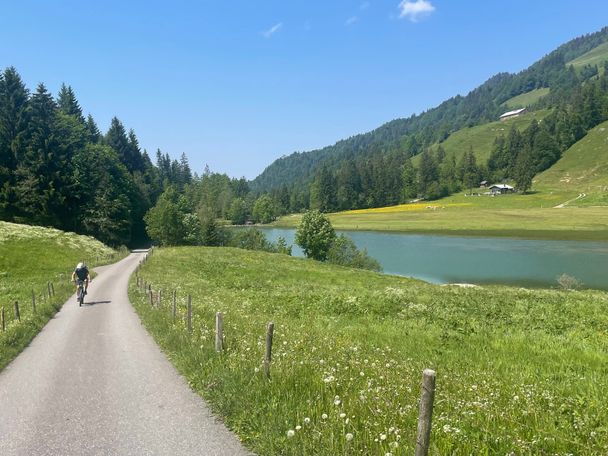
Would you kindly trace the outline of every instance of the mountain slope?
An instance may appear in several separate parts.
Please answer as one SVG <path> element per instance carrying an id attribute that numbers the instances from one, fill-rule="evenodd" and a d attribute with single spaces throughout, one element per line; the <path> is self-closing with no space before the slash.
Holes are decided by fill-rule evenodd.
<path id="1" fill-rule="evenodd" d="M 327 147 L 306 153 L 298 152 L 280 158 L 266 168 L 251 184 L 253 191 L 262 192 L 286 185 L 293 188 L 306 188 L 321 165 L 325 165 L 331 170 L 336 170 L 345 160 L 352 159 L 362 161 L 379 154 L 396 153 L 406 156 L 416 155 L 429 145 L 446 139 L 450 134 L 467 126 L 474 126 L 496 120 L 505 110 L 501 105 L 516 96 L 528 93 L 534 89 L 550 88 L 552 92 L 542 100 L 547 106 L 562 99 L 579 85 L 579 80 L 568 68 L 567 64 L 608 42 L 608 26 L 598 32 L 577 38 L 561 46 L 525 70 L 517 74 L 502 73 L 495 76 L 465 96 L 458 95 L 419 115 L 393 120 L 370 132 L 354 136 Z"/>
<path id="2" fill-rule="evenodd" d="M 542 98 L 550 93 L 550 88 L 539 88 L 514 97 L 504 102 L 502 106 L 511 109 L 522 108 L 530 106 L 536 103 Z"/>
<path id="3" fill-rule="evenodd" d="M 454 154 L 457 161 L 471 148 L 472 148 L 478 163 L 487 163 L 489 157 L 494 143 L 497 137 L 507 134 L 511 128 L 516 128 L 520 131 L 525 130 L 535 118 L 539 122 L 550 113 L 550 110 L 540 110 L 538 111 L 530 112 L 520 116 L 503 122 L 497 121 L 484 124 L 477 126 L 464 128 L 453 133 L 442 143 L 433 145 L 431 149 L 436 150 L 441 144 L 447 155 Z M 413 157 L 412 162 L 415 166 L 419 165 L 421 155 Z"/>
<path id="4" fill-rule="evenodd" d="M 558 162 L 550 168 L 537 176 L 533 187 L 546 191 L 574 191 L 587 196 L 570 204 L 581 206 L 599 205 L 608 206 L 608 120 L 594 128 L 583 138 L 566 151 Z"/>
<path id="5" fill-rule="evenodd" d="M 601 68 L 605 62 L 608 62 L 608 43 L 604 43 L 575 59 L 569 62 L 568 61 L 568 65 L 572 65 L 576 68 L 583 67 L 587 65 L 595 66 L 596 65 Z"/>

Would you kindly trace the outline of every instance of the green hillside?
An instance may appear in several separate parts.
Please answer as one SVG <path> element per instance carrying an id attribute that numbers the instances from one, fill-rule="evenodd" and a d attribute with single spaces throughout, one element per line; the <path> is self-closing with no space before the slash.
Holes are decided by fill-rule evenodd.
<path id="1" fill-rule="evenodd" d="M 580 68 L 588 65 L 593 66 L 597 65 L 601 70 L 607 60 L 608 62 L 608 42 L 607 42 L 600 45 L 586 53 L 575 59 L 567 63 L 567 65 L 572 65 L 576 68 Z"/>
<path id="2" fill-rule="evenodd" d="M 604 122 L 591 130 L 587 135 L 564 153 L 560 160 L 547 170 L 536 177 L 534 187 L 542 191 L 570 191 L 587 194 L 586 197 L 571 203 L 571 205 L 599 205 L 608 206 L 608 122 Z"/>
<path id="3" fill-rule="evenodd" d="M 378 174 L 378 169 L 392 167 L 405 157 L 417 155 L 437 142 L 444 141 L 455 131 L 488 123 L 497 119 L 508 106 L 531 103 L 543 97 L 549 107 L 566 106 L 576 91 L 580 90 L 583 80 L 579 75 L 571 74 L 564 62 L 571 62 L 582 67 L 587 64 L 603 60 L 601 56 L 608 47 L 608 26 L 599 31 L 576 38 L 562 45 L 523 71 L 516 74 L 499 73 L 466 95 L 457 95 L 435 107 L 408 118 L 395 119 L 368 133 L 356 135 L 330 146 L 310 152 L 297 152 L 281 157 L 271 164 L 249 184 L 254 192 L 266 192 L 286 186 L 296 200 L 307 200 L 310 185 L 322 169 L 326 168 L 335 175 L 349 161 L 368 174 Z M 361 200 L 376 206 L 383 202 L 372 192 L 381 185 L 375 181 L 371 191 L 365 190 Z M 390 181 L 395 177 L 383 175 L 381 180 Z M 395 199 L 392 195 L 386 201 Z M 294 206 L 295 211 L 302 208 Z"/>
<path id="4" fill-rule="evenodd" d="M 9 223 L 0 221 L 0 305 L 5 309 L 6 321 L 6 331 L 0 333 L 0 370 L 22 350 L 55 313 L 66 299 L 74 292 L 74 288 L 69 281 L 71 273 L 77 263 L 84 259 L 92 266 L 106 262 L 116 258 L 117 252 L 91 237 L 78 235 L 54 229 Z M 21 322 L 15 320 L 14 301 L 20 302 Z M 53 282 L 55 293 L 51 300 L 48 296 L 48 282 Z M 32 311 L 32 292 L 36 297 L 36 314 Z"/>
<path id="5" fill-rule="evenodd" d="M 415 280 L 357 270 L 282 255 L 223 248 L 161 248 L 143 266 L 139 276 L 167 296 L 178 289 L 178 317 L 173 319 L 167 303 L 156 309 L 131 280 L 130 297 L 147 328 L 191 385 L 257 455 L 405 455 L 414 453 L 422 369 L 436 368 L 437 384 L 430 454 L 437 455 L 524 455 L 607 454 L 608 448 L 607 355 L 608 293 L 587 291 L 571 292 L 500 287 L 463 288 L 432 285 Z M 270 382 L 263 375 L 265 325 L 271 321 L 275 323 Z M 214 348 L 214 313 L 223 311 L 226 352 L 219 357 Z M 189 335 L 184 323 L 186 296 L 192 295 L 193 331 Z"/>
<path id="6" fill-rule="evenodd" d="M 521 131 L 525 130 L 531 123 L 535 119 L 540 121 L 552 111 L 548 110 L 541 110 L 527 113 L 521 116 L 502 122 L 498 121 L 459 130 L 449 136 L 441 145 L 445 150 L 447 155 L 454 154 L 457 160 L 472 147 L 478 161 L 478 163 L 486 163 L 490 155 L 495 139 L 501 135 L 506 135 L 511 128 L 514 127 Z M 422 156 L 418 155 L 412 158 L 412 163 L 417 167 Z M 435 144 L 432 149 L 436 150 L 439 144 Z"/>
<path id="7" fill-rule="evenodd" d="M 512 98 L 504 102 L 502 106 L 512 109 L 527 107 L 532 105 L 538 101 L 543 97 L 550 93 L 550 88 L 540 88 L 519 95 Z"/>

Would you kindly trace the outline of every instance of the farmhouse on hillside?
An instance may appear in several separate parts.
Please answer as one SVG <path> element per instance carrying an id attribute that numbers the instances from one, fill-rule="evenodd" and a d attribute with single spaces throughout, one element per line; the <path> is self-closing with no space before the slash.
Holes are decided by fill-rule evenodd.
<path id="1" fill-rule="evenodd" d="M 500 116 L 500 121 L 504 121 L 513 118 L 520 116 L 522 114 L 523 114 L 528 110 L 525 108 L 515 110 L 511 111 L 505 113 Z"/>
<path id="2" fill-rule="evenodd" d="M 512 193 L 516 190 L 512 186 L 505 184 L 495 184 L 491 186 L 490 185 L 489 189 L 492 195 L 501 194 Z"/>

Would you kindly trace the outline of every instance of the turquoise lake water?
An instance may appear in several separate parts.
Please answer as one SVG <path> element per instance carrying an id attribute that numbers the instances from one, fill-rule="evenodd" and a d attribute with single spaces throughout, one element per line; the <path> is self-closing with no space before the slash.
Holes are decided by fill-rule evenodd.
<path id="1" fill-rule="evenodd" d="M 531 287 L 557 287 L 557 277 L 565 273 L 583 282 L 584 287 L 608 290 L 608 242 L 535 240 L 440 236 L 395 233 L 350 231 L 343 233 L 350 237 L 359 248 L 365 248 L 371 256 L 378 260 L 386 273 L 412 277 L 435 283 L 504 284 Z M 263 229 L 269 240 L 274 242 L 281 236 L 294 245 L 295 229 Z M 293 250 L 293 256 L 303 256 L 302 252 L 295 244 Z"/>

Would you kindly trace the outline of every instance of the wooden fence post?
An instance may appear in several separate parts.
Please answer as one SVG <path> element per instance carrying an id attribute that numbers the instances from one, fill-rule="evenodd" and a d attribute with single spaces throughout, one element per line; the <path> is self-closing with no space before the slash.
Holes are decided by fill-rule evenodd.
<path id="1" fill-rule="evenodd" d="M 191 295 L 188 295 L 187 300 L 187 324 L 188 332 L 192 333 L 192 300 Z"/>
<path id="2" fill-rule="evenodd" d="M 415 456 L 427 456 L 429 450 L 433 407 L 435 388 L 436 372 L 430 369 L 423 370 L 423 377 L 421 391 L 421 399 L 420 404 L 416 446 L 415 452 Z"/>
<path id="3" fill-rule="evenodd" d="M 176 292 L 174 289 L 172 299 L 172 316 L 174 320 L 176 317 L 177 310 L 176 301 Z"/>
<path id="4" fill-rule="evenodd" d="M 1 322 L 2 332 L 4 332 L 6 328 L 5 317 L 5 309 L 3 305 L 1 309 L 0 316 Z"/>
<path id="5" fill-rule="evenodd" d="M 14 302 L 15 313 L 15 317 L 19 322 L 20 320 L 20 313 L 18 300 Z"/>
<path id="6" fill-rule="evenodd" d="M 55 293 L 54 286 L 53 282 L 50 283 L 51 287 L 52 295 L 55 296 Z"/>
<path id="7" fill-rule="evenodd" d="M 158 306 L 159 308 L 162 307 L 162 290 L 159 290 L 158 293 Z"/>
<path id="8" fill-rule="evenodd" d="M 223 315 L 221 312 L 217 312 L 216 314 L 215 343 L 215 348 L 216 352 L 222 352 L 224 347 L 223 340 Z"/>
<path id="9" fill-rule="evenodd" d="M 32 290 L 32 305 L 33 313 L 36 313 L 36 299 L 34 290 Z"/>
<path id="10" fill-rule="evenodd" d="M 47 282 L 47 290 L 49 299 L 49 301 L 52 295 L 51 292 L 51 286 L 50 282 Z"/>
<path id="11" fill-rule="evenodd" d="M 272 347 L 273 339 L 274 323 L 270 322 L 267 326 L 266 341 L 266 345 L 264 361 L 264 369 L 266 377 L 270 379 L 270 366 L 272 355 Z"/>
<path id="12" fill-rule="evenodd" d="M 148 291 L 150 302 L 151 307 L 154 307 L 153 296 L 153 292 L 150 284 L 150 287 Z"/>

